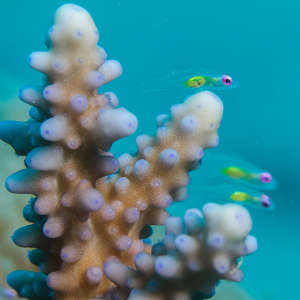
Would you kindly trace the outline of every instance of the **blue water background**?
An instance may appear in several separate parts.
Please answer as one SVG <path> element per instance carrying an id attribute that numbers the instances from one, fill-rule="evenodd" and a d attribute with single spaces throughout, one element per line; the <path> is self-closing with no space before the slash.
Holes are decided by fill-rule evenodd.
<path id="1" fill-rule="evenodd" d="M 183 100 L 169 95 L 140 96 L 139 83 L 144 81 L 148 89 L 152 87 L 155 74 L 167 74 L 174 70 L 184 70 L 197 65 L 206 69 L 229 73 L 239 81 L 238 88 L 218 93 L 222 98 L 225 106 L 224 117 L 220 131 L 220 147 L 230 153 L 237 153 L 272 173 L 278 180 L 278 190 L 271 193 L 277 207 L 272 213 L 261 210 L 251 210 L 254 221 L 254 230 L 259 242 L 259 252 L 247 259 L 243 267 L 246 276 L 242 286 L 257 299 L 299 299 L 297 288 L 300 264 L 299 210 L 300 192 L 300 127 L 299 123 L 300 95 L 300 2 L 296 0 L 279 1 L 261 0 L 202 1 L 154 0 L 150 1 L 132 0 L 87 0 L 73 2 L 85 7 L 92 15 L 100 31 L 100 42 L 108 52 L 109 57 L 120 61 L 124 69 L 124 75 L 104 89 L 113 89 L 118 95 L 122 104 L 139 117 L 139 132 L 153 132 L 155 128 L 155 115 L 167 111 L 172 104 Z M 43 38 L 52 21 L 52 17 L 56 8 L 66 2 L 53 0 L 1 1 L 0 12 L 1 60 L 0 71 L 24 83 L 40 83 L 41 75 L 31 70 L 25 62 L 29 53 L 44 49 Z M 113 149 L 117 152 L 135 150 L 134 136 L 118 143 Z M 192 198 L 172 210 L 180 215 L 182 207 L 200 206 L 204 203 L 198 199 L 196 193 L 192 191 Z M 198 180 L 196 171 L 192 182 Z"/>

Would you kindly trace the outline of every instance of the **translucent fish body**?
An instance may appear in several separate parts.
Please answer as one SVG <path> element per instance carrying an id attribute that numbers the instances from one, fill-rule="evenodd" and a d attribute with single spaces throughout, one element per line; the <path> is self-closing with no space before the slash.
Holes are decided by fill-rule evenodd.
<path id="1" fill-rule="evenodd" d="M 210 152 L 206 154 L 202 164 L 199 176 L 202 177 L 198 179 L 202 186 L 209 186 L 219 184 L 232 184 L 243 185 L 250 188 L 265 190 L 274 190 L 277 186 L 276 179 L 268 172 L 239 156 L 238 155 L 226 154 L 217 150 L 210 150 Z"/>
<path id="2" fill-rule="evenodd" d="M 153 75 L 147 74 L 143 77 L 143 81 L 139 82 L 139 86 L 138 91 L 143 94 L 149 94 L 162 93 L 171 95 L 182 96 L 186 96 L 188 91 L 194 89 L 198 91 L 203 89 L 204 90 L 212 90 L 212 91 L 225 89 L 232 88 L 237 86 L 237 82 L 228 75 L 210 72 L 202 68 L 196 68 L 181 69 L 172 71 L 164 75 L 160 74 Z"/>
<path id="3" fill-rule="evenodd" d="M 212 87 L 227 87 L 231 86 L 233 82 L 231 77 L 228 75 L 223 74 L 225 75 L 219 76 L 210 76 L 206 75 L 194 76 L 185 81 L 184 84 L 188 87 L 192 88 L 196 88 L 207 87 L 207 88 Z"/>
<path id="4" fill-rule="evenodd" d="M 241 179 L 254 182 L 259 182 L 263 184 L 266 184 L 271 183 L 272 179 L 273 181 L 272 175 L 268 172 L 261 172 L 253 173 L 235 166 L 230 166 L 223 169 L 223 173 L 229 177 L 233 179 Z"/>
<path id="5" fill-rule="evenodd" d="M 195 194 L 192 196 L 206 201 L 213 202 L 221 203 L 234 202 L 246 206 L 254 208 L 266 209 L 273 209 L 274 205 L 270 197 L 258 191 L 239 185 L 218 185 L 220 186 L 202 188 L 191 186 L 191 193 L 197 193 L 195 196 Z"/>
<path id="6" fill-rule="evenodd" d="M 234 166 L 229 166 L 231 167 L 228 167 L 224 169 L 223 170 L 224 174 L 225 174 L 231 178 L 236 179 L 240 179 L 246 177 L 247 173 L 243 170 L 239 168 Z"/>
<path id="7" fill-rule="evenodd" d="M 234 191 L 230 196 L 230 198 L 232 201 L 239 202 L 245 202 L 257 204 L 261 204 L 261 206 L 266 208 L 273 207 L 272 203 L 271 202 L 270 197 L 264 194 L 258 195 L 252 195 L 245 192 L 238 191 Z M 257 193 L 255 192 L 254 192 L 255 194 Z"/>

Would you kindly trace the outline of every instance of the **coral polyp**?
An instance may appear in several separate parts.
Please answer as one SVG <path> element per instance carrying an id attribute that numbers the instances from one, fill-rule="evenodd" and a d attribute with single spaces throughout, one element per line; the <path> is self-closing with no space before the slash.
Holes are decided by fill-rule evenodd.
<path id="1" fill-rule="evenodd" d="M 128 299 L 132 300 L 145 299 L 198 299 L 209 298 L 214 295 L 216 285 L 220 279 L 226 279 L 232 281 L 241 281 L 243 274 L 237 263 L 236 257 L 244 256 L 256 251 L 257 246 L 255 237 L 248 235 L 251 225 L 251 219 L 246 209 L 234 204 L 220 205 L 209 203 L 203 207 L 203 213 L 197 209 L 190 209 L 186 211 L 184 218 L 168 217 L 165 222 L 166 234 L 162 242 L 155 244 L 152 249 L 152 255 L 142 252 L 136 255 L 135 260 L 136 270 L 131 269 L 118 261 L 112 260 L 106 263 L 104 269 L 105 274 L 115 282 L 121 289 L 133 289 Z"/>
<path id="2" fill-rule="evenodd" d="M 136 116 L 123 107 L 118 107 L 118 97 L 112 92 L 98 94 L 98 88 L 121 75 L 123 67 L 115 60 L 109 60 L 103 48 L 98 45 L 99 33 L 92 19 L 86 10 L 73 4 L 65 4 L 57 10 L 53 27 L 49 30 L 46 44 L 50 51 L 32 53 L 29 58 L 29 65 L 46 75 L 46 83 L 42 86 L 28 86 L 20 90 L 20 99 L 32 106 L 27 122 L 7 121 L 0 123 L 0 138 L 12 146 L 18 155 L 24 155 L 26 168 L 9 176 L 5 183 L 9 192 L 33 195 L 23 210 L 24 218 L 33 224 L 17 229 L 12 238 L 17 246 L 37 248 L 29 253 L 29 260 L 39 267 L 40 272 L 24 271 L 14 271 L 8 277 L 8 283 L 23 297 L 30 299 L 89 299 L 97 297 L 108 299 L 113 295 L 119 299 L 141 299 L 139 295 L 154 297 L 158 299 L 188 299 L 195 294 L 207 297 L 213 295 L 216 283 L 221 279 L 238 281 L 243 278 L 236 262 L 238 258 L 255 250 L 255 239 L 248 236 L 252 220 L 245 209 L 235 205 L 220 206 L 211 204 L 204 207 L 204 218 L 199 210 L 188 210 L 183 220 L 169 216 L 166 210 L 173 202 L 184 200 L 189 179 L 188 172 L 197 168 L 206 148 L 218 146 L 218 130 L 223 112 L 223 102 L 213 93 L 204 91 L 188 97 L 185 102 L 172 106 L 169 121 L 159 122 L 156 134 L 152 136 L 143 134 L 137 137 L 137 154 L 132 156 L 126 153 L 116 159 L 110 151 L 113 143 L 136 132 L 138 124 Z M 149 225 L 165 225 L 168 232 L 163 242 L 152 247 L 143 242 Z M 167 284 L 175 284 L 179 281 L 178 289 L 168 289 Z M 158 287 L 151 291 L 152 276 Z"/>

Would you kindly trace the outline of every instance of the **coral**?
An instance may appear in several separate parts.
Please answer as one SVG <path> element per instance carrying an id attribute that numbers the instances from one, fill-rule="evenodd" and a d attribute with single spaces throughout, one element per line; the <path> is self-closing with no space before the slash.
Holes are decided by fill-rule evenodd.
<path id="1" fill-rule="evenodd" d="M 36 248 L 29 253 L 29 260 L 40 268 L 40 272 L 18 270 L 11 273 L 7 279 L 8 283 L 17 290 L 20 296 L 32 299 L 81 299 L 118 297 L 126 299 L 131 291 L 130 299 L 138 299 L 140 294 L 145 295 L 153 293 L 162 300 L 170 296 L 165 289 L 151 290 L 152 279 L 162 285 L 178 283 L 178 277 L 184 279 L 178 287 L 170 290 L 179 299 L 178 290 L 186 296 L 200 289 L 203 296 L 211 296 L 218 279 L 241 280 L 241 274 L 236 263 L 238 257 L 255 249 L 255 239 L 247 236 L 251 226 L 251 220 L 246 210 L 238 206 L 221 206 L 210 204 L 204 208 L 204 223 L 199 210 L 188 210 L 184 222 L 176 218 L 169 218 L 166 209 L 175 201 L 182 201 L 186 196 L 186 187 L 189 182 L 188 172 L 198 167 L 205 148 L 215 147 L 218 143 L 217 133 L 223 113 L 223 103 L 215 94 L 205 91 L 192 95 L 184 103 L 172 106 L 171 116 L 159 115 L 157 119 L 158 128 L 155 136 L 141 135 L 137 137 L 138 152 L 134 155 L 125 154 L 117 159 L 108 151 L 114 142 L 135 132 L 137 125 L 137 117 L 122 107 L 118 108 L 118 97 L 112 92 L 98 94 L 98 88 L 121 75 L 122 67 L 116 60 L 107 60 L 105 50 L 97 45 L 99 33 L 89 14 L 82 8 L 72 4 L 67 4 L 57 9 L 54 25 L 49 31 L 46 43 L 49 51 L 32 53 L 29 58 L 29 66 L 47 75 L 43 86 L 28 86 L 20 90 L 20 99 L 33 106 L 29 112 L 30 119 L 24 122 L 4 121 L 0 124 L 0 138 L 12 146 L 18 155 L 24 155 L 26 168 L 9 176 L 6 181 L 6 187 L 10 192 L 34 195 L 23 210 L 24 218 L 33 224 L 19 228 L 13 235 L 13 240 L 18 246 Z M 167 234 L 163 242 L 152 247 L 144 243 L 142 239 L 150 235 L 149 225 L 161 225 L 166 223 Z M 127 283 L 127 275 L 132 279 Z"/>
<path id="2" fill-rule="evenodd" d="M 1 199 L 0 204 L 0 236 L 1 240 L 0 253 L 0 299 L 6 295 L 13 295 L 13 293 L 5 287 L 6 283 L 6 276 L 11 270 L 19 268 L 36 269 L 26 258 L 27 251 L 24 249 L 14 245 L 10 238 L 15 228 L 26 225 L 26 221 L 22 217 L 22 209 L 26 203 L 26 195 L 19 195 L 8 193 L 2 184 L 0 187 L 0 195 Z M 22 157 L 18 157 L 13 153 L 8 145 L 1 143 L 0 146 L 0 156 L 2 156 L 0 174 L 0 181 L 3 182 L 9 173 L 15 172 L 22 167 L 24 159 Z M 6 117 L 16 117 L 20 119 L 24 119 L 27 118 L 25 111 L 26 104 L 19 103 L 18 99 L 15 96 L 7 101 L 2 101 L 6 94 L 1 91 L 0 112 L 0 119 L 2 120 Z M 17 91 L 17 88 L 14 81 L 12 81 L 3 74 L 1 76 L 1 81 L 6 83 L 6 90 Z M 12 106 L 16 107 L 16 109 L 12 110 Z"/>
<path id="3" fill-rule="evenodd" d="M 6 289 L 4 288 L 7 274 L 12 270 L 18 268 L 23 268 L 34 269 L 29 263 L 26 258 L 26 251 L 21 248 L 15 247 L 10 238 L 15 228 L 21 226 L 25 225 L 25 221 L 21 218 L 22 216 L 21 212 L 26 200 L 24 196 L 17 197 L 9 193 L 1 185 L 0 190 L 1 195 L 0 208 L 0 236 L 1 240 L 0 253 L 0 288 L 0 296 L 0 300 L 3 293 L 6 294 Z M 1 157 L 5 157 L 1 163 L 0 181 L 3 181 L 8 174 L 6 173 L 15 171 L 22 166 L 22 162 L 13 155 L 7 145 L 1 144 L 0 149 Z"/>
<path id="4" fill-rule="evenodd" d="M 176 299 L 181 300 L 209 298 L 214 295 L 217 282 L 222 279 L 233 281 L 241 281 L 243 274 L 237 263 L 237 258 L 257 251 L 256 239 L 248 234 L 252 225 L 250 216 L 244 207 L 233 204 L 221 205 L 210 203 L 205 205 L 203 209 L 204 215 L 197 209 L 191 209 L 187 210 L 183 219 L 176 217 L 168 217 L 165 224 L 166 232 L 163 242 L 155 244 L 152 249 L 152 255 L 142 252 L 138 253 L 135 258 L 136 271 L 116 260 L 108 261 L 104 267 L 104 273 L 121 289 L 133 289 L 128 300 Z"/>

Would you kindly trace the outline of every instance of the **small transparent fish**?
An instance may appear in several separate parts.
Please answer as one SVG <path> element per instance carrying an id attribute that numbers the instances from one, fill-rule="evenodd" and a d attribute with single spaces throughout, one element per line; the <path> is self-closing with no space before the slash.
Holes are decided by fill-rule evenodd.
<path id="1" fill-rule="evenodd" d="M 208 87 L 206 88 L 213 87 L 227 87 L 232 86 L 233 82 L 232 78 L 228 75 L 224 74 L 224 75 L 216 77 L 217 76 L 210 76 L 206 75 L 194 76 L 185 81 L 184 83 L 187 87 L 194 88 L 203 88 Z"/>
<path id="2" fill-rule="evenodd" d="M 259 196 L 255 196 L 241 191 L 235 191 L 230 195 L 230 199 L 233 201 L 238 202 L 242 202 L 242 203 L 246 202 L 251 203 L 260 203 L 262 207 L 269 208 L 271 205 L 270 197 L 265 194 L 260 194 Z"/>
<path id="3" fill-rule="evenodd" d="M 175 70 L 170 72 L 165 75 L 158 74 L 156 75 L 146 74 L 143 77 L 143 81 L 139 83 L 138 93 L 145 95 L 150 94 L 160 93 L 172 95 L 172 94 L 179 98 L 185 97 L 190 90 L 195 90 L 195 92 L 201 90 L 215 90 L 232 88 L 237 86 L 237 82 L 233 80 L 231 76 L 224 74 L 223 75 L 205 70 L 196 67 L 182 70 Z"/>
<path id="4" fill-rule="evenodd" d="M 239 167 L 235 166 L 230 166 L 223 169 L 223 173 L 233 179 L 240 179 L 252 181 L 256 181 L 258 180 L 262 183 L 267 184 L 271 182 L 272 180 L 272 175 L 268 172 L 262 172 L 256 173 L 250 172 Z"/>
<path id="5" fill-rule="evenodd" d="M 238 155 L 228 154 L 212 148 L 210 151 L 205 152 L 199 173 L 197 180 L 201 186 L 209 186 L 219 184 L 235 184 L 247 186 L 254 189 L 269 190 L 274 190 L 277 185 L 276 179 L 267 171 L 244 159 Z"/>
<path id="6" fill-rule="evenodd" d="M 272 199 L 267 195 L 258 191 L 239 185 L 217 185 L 214 187 L 210 187 L 202 188 L 195 186 L 191 186 L 191 191 L 196 193 L 192 196 L 197 198 L 202 199 L 206 202 L 214 202 L 221 203 L 234 202 L 243 205 L 255 208 L 264 208 L 273 209 L 274 205 Z"/>

